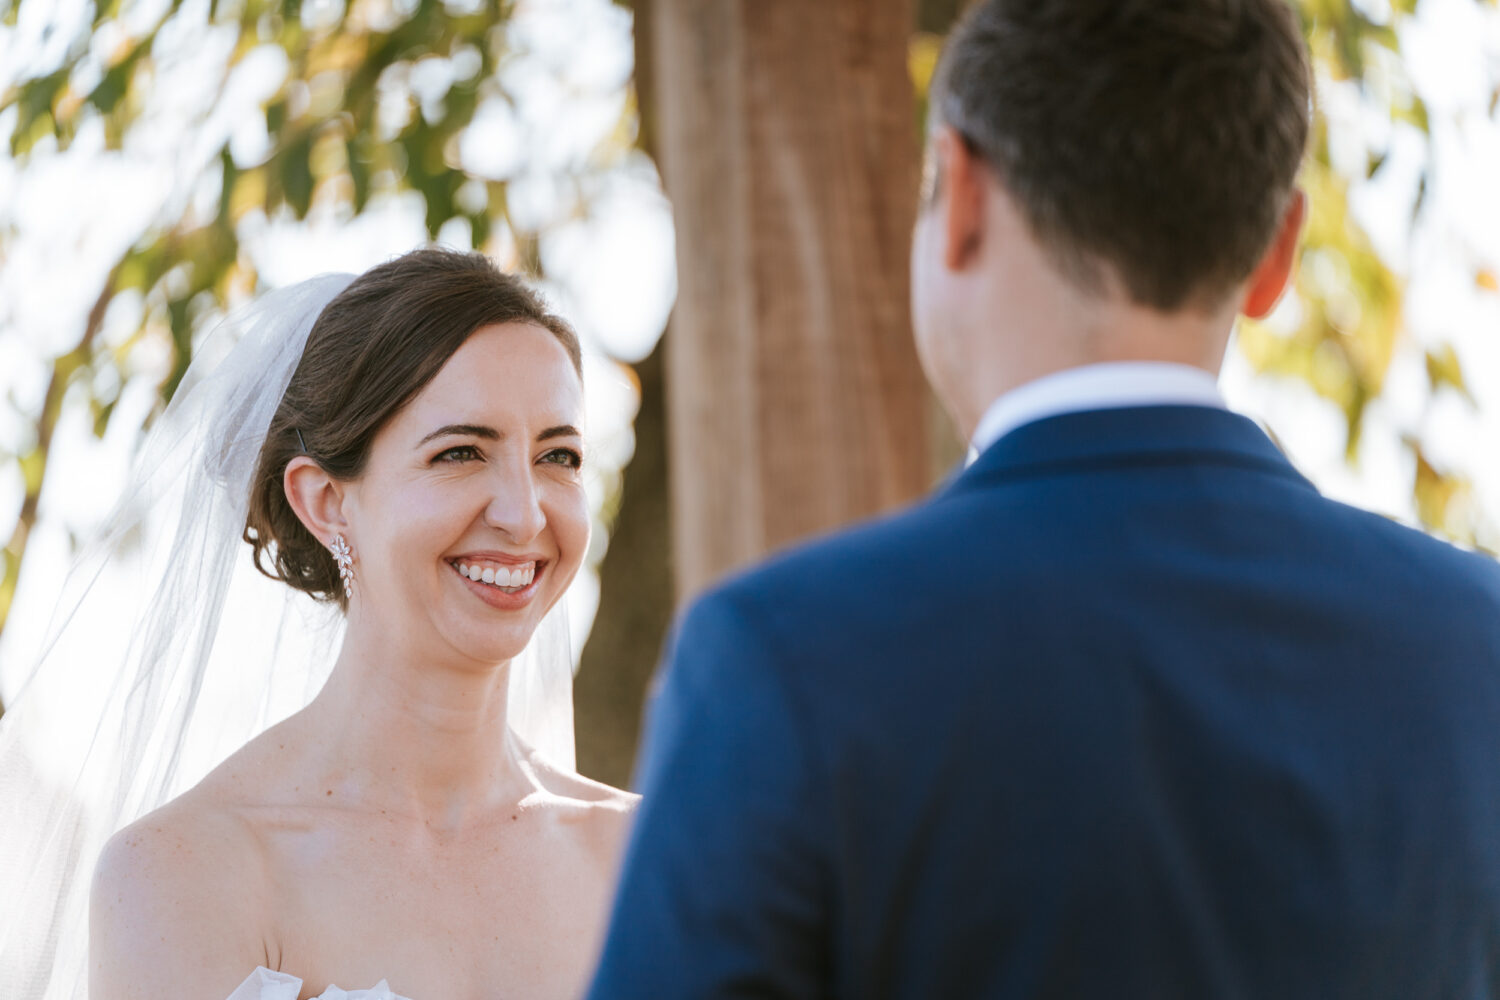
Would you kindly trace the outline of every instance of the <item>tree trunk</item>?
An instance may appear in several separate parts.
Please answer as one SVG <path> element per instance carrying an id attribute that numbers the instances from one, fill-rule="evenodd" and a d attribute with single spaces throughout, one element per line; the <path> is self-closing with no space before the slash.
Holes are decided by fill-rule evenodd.
<path id="1" fill-rule="evenodd" d="M 791 541 L 862 518 L 919 495 L 930 482 L 926 397 L 909 331 L 907 249 L 914 208 L 918 154 L 907 55 L 914 13 L 910 0 L 654 0 L 652 17 L 657 143 L 676 222 L 679 293 L 667 358 L 669 444 L 678 593 L 688 597 L 720 575 Z"/>
<path id="2" fill-rule="evenodd" d="M 640 143 L 664 168 L 678 226 L 679 301 L 670 330 L 652 356 L 637 366 L 642 403 L 635 425 L 636 442 L 601 575 L 601 604 L 575 686 L 579 770 L 623 786 L 634 762 L 643 702 L 674 604 L 670 552 L 676 537 L 679 593 L 692 593 L 717 574 L 778 544 L 861 517 L 919 494 L 931 480 L 925 394 L 907 329 L 907 249 L 916 175 L 913 94 L 905 65 L 913 12 L 907 1 L 634 0 Z M 669 353 L 676 532 L 667 513 L 667 415 L 663 407 L 663 351 Z"/>

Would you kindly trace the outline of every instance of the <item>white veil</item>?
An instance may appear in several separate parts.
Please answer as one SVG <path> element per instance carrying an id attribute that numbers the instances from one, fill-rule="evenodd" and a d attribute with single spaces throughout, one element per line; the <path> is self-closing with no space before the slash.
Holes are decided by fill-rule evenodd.
<path id="1" fill-rule="evenodd" d="M 265 435 L 318 314 L 353 280 L 351 275 L 326 275 L 268 294 L 226 320 L 202 344 L 173 399 L 144 440 L 124 495 L 70 573 L 39 654 L 0 718 L 0 1000 L 78 1000 L 86 995 L 88 890 L 96 858 L 111 833 L 184 791 L 251 736 L 306 704 L 328 676 L 343 632 L 339 611 L 257 574 L 243 540 L 250 483 Z M 574 767 L 571 656 L 563 601 L 559 601 L 510 670 L 509 720 L 515 733 L 561 767 Z"/>

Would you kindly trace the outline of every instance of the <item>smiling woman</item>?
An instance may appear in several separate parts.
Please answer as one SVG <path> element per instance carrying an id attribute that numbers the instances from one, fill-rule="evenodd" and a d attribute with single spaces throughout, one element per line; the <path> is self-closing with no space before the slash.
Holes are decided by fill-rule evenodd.
<path id="1" fill-rule="evenodd" d="M 363 472 L 376 432 L 425 388 L 479 329 L 509 323 L 550 334 L 570 362 L 580 402 L 582 369 L 578 339 L 566 322 L 548 312 L 536 296 L 481 255 L 424 248 L 374 268 L 356 280 L 321 313 L 267 433 L 253 487 L 246 538 L 254 547 L 257 564 L 271 575 L 320 599 L 343 600 L 337 568 L 324 542 L 314 537 L 293 509 L 282 473 L 301 455 L 338 480 L 354 480 Z M 479 388 L 494 394 L 513 390 L 516 373 L 501 373 L 501 380 Z M 445 430 L 465 423 L 455 420 Z"/>
<path id="2" fill-rule="evenodd" d="M 420 391 L 379 425 L 364 454 L 345 459 L 361 471 L 349 480 L 330 473 L 317 456 L 315 438 L 285 465 L 277 495 L 291 509 L 298 525 L 325 546 L 335 536 L 346 537 L 359 566 L 348 644 L 368 638 L 380 649 L 409 648 L 412 658 L 442 656 L 483 667 L 517 655 L 576 575 L 587 547 L 590 521 L 582 480 L 582 386 L 564 340 L 529 317 L 485 326 L 472 333 Z M 369 628 L 355 628 L 370 615 Z"/>
<path id="3" fill-rule="evenodd" d="M 587 550 L 590 519 L 581 477 L 584 457 L 582 381 L 577 338 L 531 292 L 480 255 L 425 249 L 392 260 L 355 279 L 322 279 L 284 294 L 309 319 L 261 324 L 206 377 L 184 380 L 184 411 L 163 417 L 166 432 L 205 439 L 203 454 L 145 453 L 143 464 L 210 480 L 203 496 L 229 495 L 229 508 L 262 573 L 345 613 L 344 639 L 321 690 L 309 704 L 248 742 L 196 785 L 161 806 L 168 780 L 142 780 L 137 750 L 177 763 L 172 723 L 150 710 L 163 686 L 201 683 L 202 668 L 164 675 L 152 662 L 153 628 L 127 693 L 122 750 L 98 772 L 122 779 L 112 815 L 133 820 L 101 849 L 73 848 L 86 866 L 97 856 L 88 945 L 90 994 L 109 998 L 297 997 L 382 982 L 386 996 L 477 998 L 499 992 L 540 998 L 577 995 L 592 965 L 634 797 L 573 774 L 569 747 L 541 753 L 517 718 L 539 700 L 517 695 L 517 670 L 558 607 Z M 218 614 L 252 614 L 225 596 L 226 579 L 196 575 L 198 522 L 222 525 L 188 491 L 155 609 L 200 592 L 207 621 L 187 644 L 205 657 L 220 654 Z M 540 699 L 543 710 L 568 712 L 567 686 Z M 129 738 L 131 718 L 149 730 L 139 741 Z M 261 411 L 239 405 L 274 392 Z M 571 677 L 566 654 L 549 665 Z M 210 418 L 192 419 L 206 396 Z M 14 717 L 31 718 L 24 698 Z"/>

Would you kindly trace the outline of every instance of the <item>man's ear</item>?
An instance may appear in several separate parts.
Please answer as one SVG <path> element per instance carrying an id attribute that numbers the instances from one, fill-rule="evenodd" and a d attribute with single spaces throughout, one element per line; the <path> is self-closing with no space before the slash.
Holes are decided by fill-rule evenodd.
<path id="1" fill-rule="evenodd" d="M 933 137 L 933 153 L 936 158 L 938 202 L 933 209 L 942 213 L 943 255 L 944 265 L 951 271 L 965 270 L 975 262 L 983 242 L 986 198 L 985 183 L 988 169 L 985 163 L 956 130 L 942 125 Z"/>
<path id="2" fill-rule="evenodd" d="M 326 547 L 335 535 L 347 532 L 348 525 L 343 512 L 344 486 L 307 455 L 298 455 L 289 462 L 284 473 L 283 483 L 285 492 L 293 511 L 308 530 Z"/>
<path id="3" fill-rule="evenodd" d="M 1307 200 L 1304 191 L 1295 190 L 1272 243 L 1253 273 L 1247 285 L 1241 312 L 1252 319 L 1262 318 L 1272 311 L 1290 285 L 1297 257 L 1298 245 L 1306 214 Z"/>

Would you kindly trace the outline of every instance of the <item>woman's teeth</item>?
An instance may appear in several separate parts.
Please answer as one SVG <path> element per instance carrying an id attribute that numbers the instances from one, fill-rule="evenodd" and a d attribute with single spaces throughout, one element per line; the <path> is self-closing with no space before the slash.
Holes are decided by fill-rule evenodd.
<path id="1" fill-rule="evenodd" d="M 535 578 L 536 566 L 534 562 L 511 566 L 503 566 L 491 564 L 461 562 L 455 565 L 458 572 L 472 581 L 491 585 L 504 590 L 518 590 L 530 585 Z"/>

